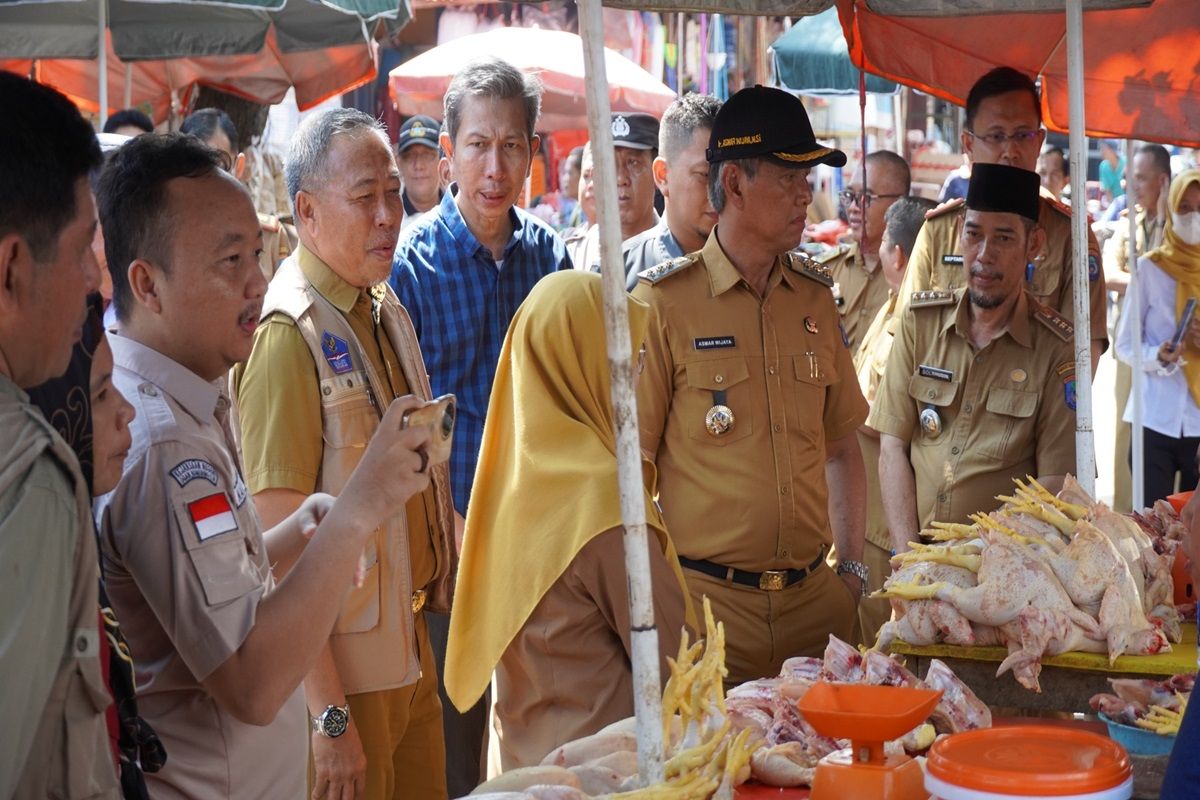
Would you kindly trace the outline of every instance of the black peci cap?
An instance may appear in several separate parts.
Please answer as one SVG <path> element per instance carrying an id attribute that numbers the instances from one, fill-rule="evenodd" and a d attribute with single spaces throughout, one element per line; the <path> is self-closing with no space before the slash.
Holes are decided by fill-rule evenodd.
<path id="1" fill-rule="evenodd" d="M 430 117 L 422 115 L 416 115 L 405 121 L 400 128 L 398 135 L 397 152 L 402 152 L 413 145 L 423 145 L 437 150 L 439 143 L 440 123 Z"/>
<path id="2" fill-rule="evenodd" d="M 846 164 L 846 156 L 842 151 L 826 147 L 817 142 L 806 112 L 799 98 L 783 90 L 759 85 L 738 91 L 724 103 L 717 115 L 710 136 L 706 157 L 710 163 L 742 158 L 763 157 L 785 166 L 810 167 L 819 164 L 841 167 Z"/>
<path id="3" fill-rule="evenodd" d="M 1014 213 L 1037 223 L 1040 213 L 1040 178 L 1035 172 L 1008 165 L 976 162 L 973 166 L 965 203 L 968 209 L 987 212 Z"/>
<path id="4" fill-rule="evenodd" d="M 652 115 L 647 113 L 638 112 L 630 113 L 620 112 L 612 114 L 611 125 L 611 130 L 614 146 L 642 150 L 654 150 L 658 149 L 659 127 L 659 120 Z"/>

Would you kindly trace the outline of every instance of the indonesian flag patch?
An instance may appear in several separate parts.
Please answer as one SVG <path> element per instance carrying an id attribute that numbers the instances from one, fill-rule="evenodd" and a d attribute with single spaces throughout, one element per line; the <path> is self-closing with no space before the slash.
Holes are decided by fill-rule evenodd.
<path id="1" fill-rule="evenodd" d="M 187 504 L 187 509 L 196 528 L 199 539 L 203 541 L 215 536 L 238 529 L 237 521 L 225 493 L 219 492 L 207 496 Z"/>

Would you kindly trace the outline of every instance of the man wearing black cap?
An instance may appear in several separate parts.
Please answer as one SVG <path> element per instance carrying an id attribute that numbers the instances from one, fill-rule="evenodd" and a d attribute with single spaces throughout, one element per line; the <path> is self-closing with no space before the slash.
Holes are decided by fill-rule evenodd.
<path id="1" fill-rule="evenodd" d="M 815 164 L 845 165 L 845 154 L 817 144 L 802 103 L 779 89 L 753 87 L 731 96 L 716 116 L 709 141 L 709 197 L 719 220 L 701 250 L 644 271 L 634 296 L 650 304 L 653 313 L 638 397 L 642 449 L 657 465 L 662 508 L 694 600 L 707 595 L 727 628 L 729 683 L 777 674 L 787 656 L 822 654 L 831 633 L 848 640 L 854 633 L 857 602 L 868 573 L 861 561 L 864 529 L 864 474 L 856 434 L 868 411 L 839 329 L 828 275 L 810 260 L 787 254 L 800 243 L 811 196 L 807 174 Z M 841 558 L 836 573 L 824 560 L 833 542 Z"/>
<path id="2" fill-rule="evenodd" d="M 1036 301 L 1025 281 L 1026 263 L 1044 246 L 1045 232 L 1039 223 L 1039 180 L 1036 173 L 1008 165 L 976 163 L 970 181 L 959 245 L 963 254 L 961 287 L 953 291 L 927 290 L 914 293 L 902 320 L 867 424 L 881 433 L 880 482 L 889 488 L 882 498 L 895 551 L 900 554 L 932 520 L 965 524 L 970 514 L 997 508 L 996 496 L 1011 493 L 1012 479 L 1034 475 L 1053 492 L 1059 488 L 1064 474 L 1074 471 L 1075 373 L 1072 325 L 1056 311 Z"/>
<path id="3" fill-rule="evenodd" d="M 655 185 L 652 166 L 657 154 L 660 121 L 648 113 L 613 113 L 611 127 L 615 153 L 618 208 L 622 241 L 656 226 L 659 220 L 654 204 Z M 600 261 L 599 228 L 593 219 L 589 228 L 566 238 L 567 249 L 575 268 L 584 270 L 598 269 Z"/>
<path id="4" fill-rule="evenodd" d="M 420 215 L 435 207 L 441 199 L 442 193 L 440 188 L 438 142 L 441 125 L 435 120 L 425 115 L 416 115 L 405 121 L 399 131 L 397 144 L 398 164 L 401 176 L 404 214 L 401 225 L 401 231 Z"/>

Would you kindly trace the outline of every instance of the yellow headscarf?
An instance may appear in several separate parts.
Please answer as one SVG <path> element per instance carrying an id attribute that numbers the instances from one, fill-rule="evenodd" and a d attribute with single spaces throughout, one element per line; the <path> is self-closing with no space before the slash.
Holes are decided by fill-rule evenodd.
<path id="1" fill-rule="evenodd" d="M 516 313 L 503 346 L 492 391 L 471 498 L 451 620 L 445 672 L 446 692 L 456 707 L 465 712 L 483 693 L 500 658 L 544 595 L 590 539 L 621 524 L 615 443 L 600 275 L 565 270 L 548 276 L 538 283 Z M 651 464 L 644 462 L 646 519 L 676 573 L 680 586 L 658 589 L 683 592 L 690 626 L 696 624 L 675 551 L 651 494 L 655 474 Z M 650 313 L 645 303 L 629 298 L 631 344 L 636 352 L 644 339 Z"/>
<path id="2" fill-rule="evenodd" d="M 1172 219 L 1169 213 L 1165 222 L 1163 245 L 1149 252 L 1146 256 L 1177 282 L 1176 301 L 1176 320 L 1180 319 L 1189 297 L 1200 299 L 1200 245 L 1190 245 L 1180 239 L 1174 232 Z M 1194 402 L 1200 405 L 1200 350 L 1190 345 L 1185 337 L 1183 370 Z M 1171 213 L 1176 211 L 1187 188 L 1193 183 L 1200 183 L 1200 170 L 1195 169 L 1182 172 L 1171 183 L 1168 196 L 1168 207 Z"/>

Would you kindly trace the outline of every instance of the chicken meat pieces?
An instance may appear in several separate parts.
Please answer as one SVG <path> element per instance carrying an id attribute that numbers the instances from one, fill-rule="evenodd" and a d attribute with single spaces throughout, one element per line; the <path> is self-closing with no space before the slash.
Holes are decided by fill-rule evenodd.
<path id="1" fill-rule="evenodd" d="M 937 659 L 932 659 L 923 682 L 926 688 L 943 691 L 942 696 L 930 717 L 930 721 L 938 733 L 950 734 L 975 729 L 992 727 L 992 715 L 990 709 L 957 676 L 945 663 Z"/>
<path id="2" fill-rule="evenodd" d="M 1105 643 L 1089 636 L 1072 618 L 1060 609 L 1046 609 L 1030 606 L 1023 609 L 1015 620 L 1000 627 L 999 631 L 1001 638 L 1009 650 L 1009 656 L 998 666 L 997 677 L 1010 669 L 1019 683 L 1026 688 L 1040 693 L 1041 657 L 1072 651 L 1101 652 L 1105 651 Z"/>

